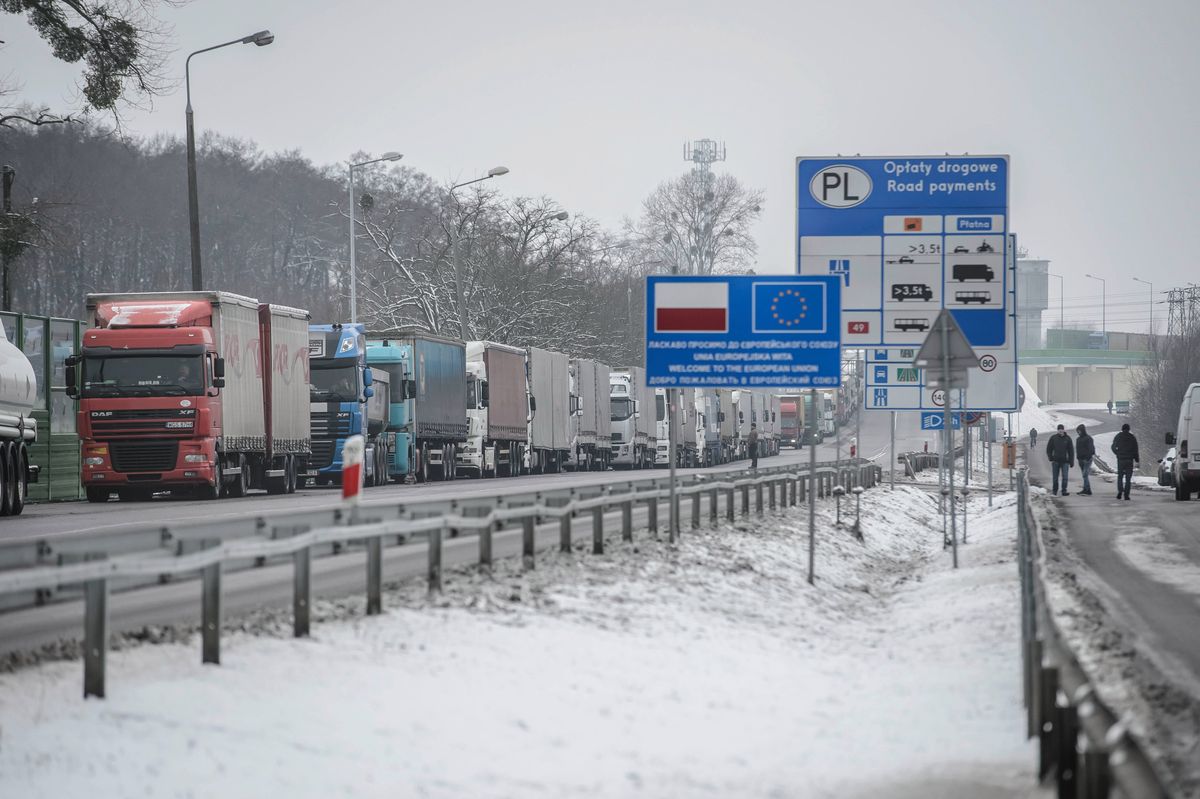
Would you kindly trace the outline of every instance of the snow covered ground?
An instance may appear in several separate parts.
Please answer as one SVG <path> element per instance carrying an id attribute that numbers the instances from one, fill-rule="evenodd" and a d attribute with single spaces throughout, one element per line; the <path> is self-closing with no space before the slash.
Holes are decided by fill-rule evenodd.
<path id="1" fill-rule="evenodd" d="M 642 539 L 635 549 L 614 541 L 607 556 L 543 554 L 531 574 L 505 561 L 491 578 L 468 570 L 447 575 L 445 595 L 427 602 L 421 584 L 392 587 L 384 616 L 318 623 L 310 640 L 290 640 L 287 616 L 265 614 L 235 625 L 249 631 L 225 636 L 221 667 L 201 666 L 198 642 L 137 647 L 109 655 L 107 700 L 82 701 L 79 662 L 52 663 L 0 676 L 0 796 L 419 796 L 428 797 L 713 796 L 988 797 L 1034 795 L 1036 747 L 1024 740 L 1018 661 L 1019 616 L 1014 557 L 1015 496 L 972 500 L 970 542 L 960 549 L 962 569 L 950 570 L 932 497 L 918 488 L 865 493 L 862 544 L 833 524 L 831 502 L 818 505 L 817 582 L 807 585 L 805 509 L 686 534 L 680 548 Z M 346 616 L 346 607 L 321 602 L 316 617 Z"/>

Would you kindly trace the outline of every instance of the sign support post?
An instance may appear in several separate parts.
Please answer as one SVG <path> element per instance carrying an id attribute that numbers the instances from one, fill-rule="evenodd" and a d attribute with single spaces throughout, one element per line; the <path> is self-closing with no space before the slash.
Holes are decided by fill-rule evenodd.
<path id="1" fill-rule="evenodd" d="M 674 545 L 677 541 L 678 527 L 676 493 L 677 447 L 677 427 L 676 422 L 678 395 L 676 389 L 667 389 L 669 445 L 669 505 L 668 520 L 669 528 L 668 539 L 670 544 Z"/>
<path id="2" fill-rule="evenodd" d="M 895 440 L 897 417 L 895 411 L 891 411 L 890 441 L 890 466 L 889 470 L 890 478 L 890 490 L 894 491 L 895 485 L 896 454 L 895 449 Z"/>
<path id="3" fill-rule="evenodd" d="M 947 433 L 949 444 L 948 450 L 949 468 L 948 486 L 949 493 L 950 529 L 952 545 L 952 558 L 953 568 L 958 569 L 958 545 L 956 527 L 956 516 L 954 506 L 954 443 L 951 419 L 949 380 L 951 368 L 949 338 L 949 325 L 941 325 L 942 370 L 944 398 L 943 409 L 943 425 Z"/>
<path id="4" fill-rule="evenodd" d="M 994 434 L 992 418 L 990 412 L 987 416 L 987 470 L 988 492 L 988 504 L 991 508 L 993 504 L 993 489 L 992 485 L 993 469 L 993 456 Z"/>
<path id="5" fill-rule="evenodd" d="M 813 413 L 810 422 L 810 442 L 808 508 L 809 545 L 808 558 L 808 584 L 814 584 L 815 538 L 815 505 L 817 493 L 816 458 L 817 408 L 818 397 L 817 389 L 810 389 L 811 405 Z"/>

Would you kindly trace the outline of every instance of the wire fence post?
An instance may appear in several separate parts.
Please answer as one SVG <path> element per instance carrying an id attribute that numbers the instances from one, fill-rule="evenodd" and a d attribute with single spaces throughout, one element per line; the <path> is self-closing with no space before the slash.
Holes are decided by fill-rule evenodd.
<path id="1" fill-rule="evenodd" d="M 744 517 L 750 513 L 749 489 L 749 485 L 744 483 L 741 487 L 741 512 Z"/>
<path id="2" fill-rule="evenodd" d="M 633 504 L 632 500 L 626 500 L 621 504 L 622 516 L 622 541 L 633 543 L 633 531 L 632 516 Z M 632 485 L 628 491 L 632 492 Z"/>
<path id="3" fill-rule="evenodd" d="M 603 522 L 604 505 L 598 505 L 592 510 L 593 518 L 593 555 L 604 555 Z"/>
<path id="4" fill-rule="evenodd" d="M 691 497 L 691 525 L 692 529 L 697 529 L 700 525 L 700 510 L 701 500 L 699 491 L 693 491 Z"/>
<path id="5" fill-rule="evenodd" d="M 736 488 L 732 486 L 728 489 L 726 505 L 726 520 L 731 523 L 735 520 L 736 506 Z"/>
<path id="6" fill-rule="evenodd" d="M 718 523 L 719 513 L 718 489 L 714 486 L 709 493 L 709 515 L 711 524 L 715 527 Z"/>
<path id="7" fill-rule="evenodd" d="M 648 500 L 647 504 L 648 526 L 648 530 L 657 540 L 658 536 L 658 509 L 660 499 L 656 488 L 653 497 Z"/>
<path id="8" fill-rule="evenodd" d="M 560 552 L 565 553 L 570 553 L 573 547 L 572 536 L 572 519 L 573 511 L 562 513 L 559 519 L 560 531 Z M 567 505 L 574 503 L 575 499 L 575 490 L 571 489 Z"/>
<path id="9" fill-rule="evenodd" d="M 535 569 L 535 518 L 532 512 L 522 518 L 522 547 L 523 567 L 528 570 Z"/>

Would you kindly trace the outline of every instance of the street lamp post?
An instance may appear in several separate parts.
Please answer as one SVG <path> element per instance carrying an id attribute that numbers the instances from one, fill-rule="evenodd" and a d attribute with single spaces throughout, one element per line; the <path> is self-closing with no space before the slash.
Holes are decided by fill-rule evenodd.
<path id="1" fill-rule="evenodd" d="M 450 230 L 452 255 L 455 272 L 456 305 L 458 309 L 460 321 L 460 336 L 463 341 L 468 340 L 468 323 L 464 300 L 463 269 L 459 251 L 457 227 L 451 224 Z M 454 193 L 457 189 L 493 178 L 507 174 L 509 169 L 503 166 L 497 166 L 489 170 L 486 176 L 453 185 L 449 190 L 450 197 L 454 200 Z"/>
<path id="2" fill-rule="evenodd" d="M 1153 338 L 1154 332 L 1154 324 L 1153 309 L 1154 299 L 1153 286 L 1152 282 L 1135 277 L 1133 277 L 1133 280 L 1148 286 L 1149 292 L 1149 307 L 1150 311 L 1149 324 L 1150 334 Z"/>
<path id="3" fill-rule="evenodd" d="M 1058 279 L 1060 283 L 1060 331 L 1065 329 L 1064 308 L 1063 296 L 1064 290 L 1064 280 L 1063 275 L 1049 272 L 1047 274 Z M 1060 347 L 1062 342 L 1063 333 L 1060 332 Z"/>
<path id="4" fill-rule="evenodd" d="M 349 274 L 350 290 L 350 322 L 354 324 L 357 320 L 356 242 L 354 189 L 354 169 L 385 161 L 397 161 L 404 156 L 394 150 L 385 153 L 379 158 L 356 163 L 350 163 L 348 170 L 349 198 L 350 246 L 350 270 Z"/>
<path id="5" fill-rule="evenodd" d="M 190 60 L 196 55 L 236 44 L 254 44 L 260 47 L 270 45 L 274 40 L 274 35 L 267 29 L 247 36 L 199 50 L 190 53 L 185 61 L 186 121 L 186 140 L 190 236 L 192 287 L 193 291 L 201 291 L 203 287 L 199 227 L 198 197 L 193 110 L 190 97 Z"/>
<path id="6" fill-rule="evenodd" d="M 1099 281 L 1102 285 L 1102 332 L 1104 336 L 1105 346 L 1107 350 L 1106 305 L 1106 283 L 1105 279 L 1093 275 L 1089 273 L 1084 276 Z"/>

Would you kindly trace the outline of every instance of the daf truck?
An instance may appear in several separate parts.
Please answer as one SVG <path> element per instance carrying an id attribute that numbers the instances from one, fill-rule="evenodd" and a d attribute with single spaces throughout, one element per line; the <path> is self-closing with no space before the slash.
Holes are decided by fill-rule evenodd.
<path id="1" fill-rule="evenodd" d="M 610 374 L 610 402 L 611 460 L 615 467 L 642 469 L 653 465 L 656 455 L 656 424 L 654 406 L 654 390 L 646 384 L 645 369 L 639 367 L 628 367 L 613 370 Z"/>
<path id="2" fill-rule="evenodd" d="M 67 359 L 68 394 L 80 397 L 77 427 L 82 446 L 82 482 L 90 502 L 106 502 L 114 492 L 121 500 L 142 499 L 160 491 L 189 492 L 206 499 L 243 495 L 257 487 L 276 494 L 295 492 L 300 476 L 306 473 L 311 451 L 308 358 L 308 312 L 225 292 L 94 294 L 87 296 L 87 320 L 92 327 L 84 333 L 81 352 Z"/>
<path id="3" fill-rule="evenodd" d="M 464 342 L 419 331 L 395 330 L 368 334 L 367 361 L 373 371 L 387 373 L 390 392 L 387 434 L 389 438 L 387 472 L 393 482 L 447 480 L 456 478 L 457 452 L 466 447 L 469 428 L 467 414 L 468 391 Z"/>
<path id="4" fill-rule="evenodd" d="M 459 468 L 482 477 L 517 476 L 521 473 L 528 441 L 530 410 L 525 349 L 488 341 L 471 341 L 466 344 L 468 438 L 466 444 L 458 453 L 457 463 Z"/>
<path id="5" fill-rule="evenodd" d="M 350 436 L 362 435 L 365 440 L 363 481 L 367 487 L 386 483 L 390 439 L 387 435 L 390 380 L 386 372 L 376 376 L 367 364 L 365 327 L 360 323 L 309 325 L 310 408 L 312 448 L 308 477 L 320 485 L 341 482 L 343 446 Z"/>

